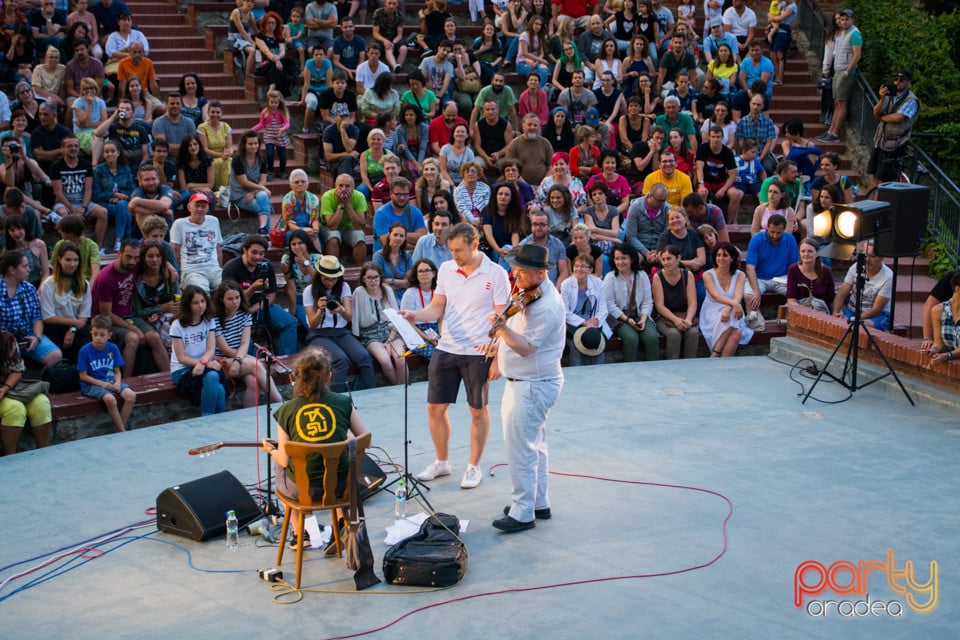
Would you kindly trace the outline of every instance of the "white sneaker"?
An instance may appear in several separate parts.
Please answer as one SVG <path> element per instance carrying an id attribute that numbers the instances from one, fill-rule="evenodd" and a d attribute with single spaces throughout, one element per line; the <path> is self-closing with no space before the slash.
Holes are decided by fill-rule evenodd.
<path id="1" fill-rule="evenodd" d="M 475 465 L 468 465 L 463 477 L 460 485 L 462 489 L 469 489 L 477 487 L 480 483 L 482 479 L 482 472 L 479 466 Z"/>
<path id="2" fill-rule="evenodd" d="M 436 460 L 415 476 L 417 479 L 423 481 L 429 481 L 441 476 L 450 475 L 451 469 L 449 461 L 443 462 Z"/>

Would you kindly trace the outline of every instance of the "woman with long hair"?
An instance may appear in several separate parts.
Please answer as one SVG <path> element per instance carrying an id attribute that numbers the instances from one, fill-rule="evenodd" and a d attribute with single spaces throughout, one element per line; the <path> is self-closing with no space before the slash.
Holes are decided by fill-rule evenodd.
<path id="1" fill-rule="evenodd" d="M 636 21 L 637 25 L 636 29 L 638 34 L 643 36 L 647 40 L 649 55 L 655 67 L 658 63 L 658 53 L 661 43 L 659 39 L 659 35 L 660 21 L 655 13 L 649 0 L 642 0 L 637 3 L 638 16 Z"/>
<path id="2" fill-rule="evenodd" d="M 288 301 L 288 309 L 295 310 L 295 315 L 303 328 L 308 329 L 306 312 L 303 302 L 303 293 L 312 283 L 316 273 L 322 253 L 315 243 L 315 238 L 309 234 L 306 230 L 298 228 L 289 232 L 287 240 L 287 250 L 281 257 L 281 268 L 285 281 L 285 289 Z M 307 195 L 316 196 L 311 193 Z"/>
<path id="3" fill-rule="evenodd" d="M 642 34 L 635 34 L 630 41 L 628 54 L 621 65 L 620 70 L 619 80 L 623 88 L 624 96 L 628 98 L 638 93 L 638 82 L 641 76 L 648 76 L 656 71 L 655 65 L 649 55 L 648 41 Z"/>
<path id="4" fill-rule="evenodd" d="M 805 137 L 805 129 L 802 120 L 795 118 L 791 118 L 784 123 L 782 128 L 784 139 L 781 143 L 781 147 L 784 159 L 794 161 L 801 176 L 806 176 L 807 180 L 803 183 L 804 195 L 811 195 L 812 181 L 816 176 L 820 159 L 821 151 L 820 147 L 811 140 Z"/>
<path id="5" fill-rule="evenodd" d="M 172 323 L 170 333 L 172 340 L 171 375 L 179 393 L 200 407 L 203 416 L 225 412 L 226 390 L 220 377 L 225 375 L 219 361 L 214 358 L 216 350 L 216 325 L 213 319 L 209 295 L 197 285 L 187 285 L 183 290 L 179 315 Z"/>
<path id="6" fill-rule="evenodd" d="M 92 201 L 104 207 L 108 211 L 108 216 L 114 220 L 115 228 L 114 253 L 119 252 L 121 240 L 130 236 L 132 225 L 132 216 L 128 209 L 128 203 L 136 186 L 132 172 L 118 142 L 108 138 L 102 144 L 101 161 L 93 170 L 93 182 Z"/>
<path id="7" fill-rule="evenodd" d="M 329 426 L 333 430 L 323 442 L 334 443 L 369 433 L 349 395 L 331 392 L 331 383 L 335 376 L 334 367 L 330 355 L 321 349 L 311 348 L 300 353 L 294 366 L 295 372 L 294 397 L 279 407 L 276 412 L 277 426 L 276 447 L 265 437 L 260 444 L 275 463 L 277 489 L 296 499 L 300 497 L 290 459 L 285 450 L 287 442 L 305 442 L 303 434 L 310 433 L 308 406 L 320 405 L 330 411 Z M 317 501 L 323 498 L 324 463 L 321 456 L 307 457 L 311 499 Z M 341 481 L 345 481 L 347 473 L 345 468 L 342 473 L 338 470 Z"/>
<path id="8" fill-rule="evenodd" d="M 353 295 L 349 284 L 343 280 L 344 269 L 336 256 L 323 256 L 318 263 L 312 284 L 302 292 L 309 330 L 307 341 L 310 346 L 323 348 L 331 356 L 333 373 L 332 387 L 347 391 L 347 375 L 351 362 L 357 366 L 359 373 L 355 388 L 356 390 L 376 387 L 376 380 L 371 356 L 351 332 L 353 313 Z"/>
<path id="9" fill-rule="evenodd" d="M 444 211 L 450 213 L 451 226 L 461 221 L 462 217 L 451 192 L 444 190 L 434 192 L 428 203 L 428 207 L 425 211 L 425 223 L 429 223 L 433 216 L 437 211 Z"/>
<path id="10" fill-rule="evenodd" d="M 636 34 L 637 26 L 637 19 L 636 0 L 622 0 L 621 6 L 620 10 L 616 11 L 605 19 L 605 26 L 609 27 L 612 23 L 612 33 L 615 39 L 618 49 L 619 55 L 627 55 L 630 51 L 631 43 Z"/>
<path id="11" fill-rule="evenodd" d="M 90 341 L 89 321 L 91 316 L 92 298 L 90 286 L 84 278 L 80 269 L 80 249 L 73 242 L 63 242 L 60 246 L 53 267 L 53 274 L 44 279 L 40 286 L 39 295 L 41 314 L 44 324 L 44 333 L 55 344 L 60 346 L 64 355 L 72 360 L 76 360 L 79 348 Z"/>
<path id="12" fill-rule="evenodd" d="M 384 283 L 379 265 L 374 262 L 367 262 L 360 268 L 360 281 L 362 286 L 356 290 L 354 297 L 354 311 L 352 319 L 352 331 L 380 366 L 383 373 L 390 384 L 403 384 L 406 379 L 406 368 L 403 356 L 406 348 L 385 315 L 385 309 L 399 310 L 393 290 Z"/>
<path id="13" fill-rule="evenodd" d="M 484 83 L 489 83 L 493 75 L 500 67 L 505 55 L 505 48 L 498 37 L 495 25 L 489 21 L 485 21 L 480 34 L 473 42 L 473 50 L 481 66 Z"/>
<path id="14" fill-rule="evenodd" d="M 831 269 L 825 268 L 818 253 L 820 245 L 816 239 L 808 237 L 801 240 L 799 247 L 799 262 L 788 267 L 786 296 L 788 305 L 803 305 L 830 315 L 835 295 L 835 285 Z"/>
<path id="15" fill-rule="evenodd" d="M 389 111 L 399 113 L 401 103 L 399 93 L 392 88 L 393 76 L 389 73 L 382 73 L 373 81 L 373 86 L 364 91 L 359 101 L 360 117 L 371 125 L 375 124 L 374 120 L 378 114 Z"/>
<path id="16" fill-rule="evenodd" d="M 640 257 L 637 249 L 627 243 L 615 245 L 613 253 L 614 268 L 604 277 L 604 291 L 609 318 L 616 321 L 614 332 L 623 342 L 623 362 L 633 362 L 637 360 L 638 350 L 642 342 L 645 359 L 649 361 L 659 360 L 659 338 L 651 318 L 653 303 L 649 279 L 640 266 Z"/>
<path id="17" fill-rule="evenodd" d="M 207 120 L 197 127 L 197 132 L 206 155 L 211 159 L 214 170 L 214 191 L 229 184 L 231 158 L 234 152 L 232 137 L 232 130 L 229 124 L 221 120 L 222 114 L 222 104 L 215 99 L 207 104 Z"/>
<path id="18" fill-rule="evenodd" d="M 162 242 L 146 241 L 141 246 L 141 259 L 138 266 L 136 281 L 132 303 L 134 316 L 142 319 L 157 331 L 165 348 L 169 351 L 172 345 L 171 334 L 171 321 L 180 314 L 179 291 L 179 281 L 175 279 L 169 268 L 165 246 Z"/>
<path id="19" fill-rule="evenodd" d="M 712 112 L 712 116 L 705 118 L 700 130 L 702 144 L 709 144 L 709 131 L 712 126 L 720 126 L 723 130 L 723 144 L 727 146 L 731 145 L 735 139 L 737 124 L 732 118 L 729 104 L 723 100 L 719 100 L 714 105 Z"/>
<path id="20" fill-rule="evenodd" d="M 805 219 L 800 221 L 801 230 L 804 235 L 814 236 L 815 231 L 814 222 L 815 216 L 825 210 L 829 210 L 831 206 L 836 205 L 844 204 L 843 195 L 836 185 L 830 184 L 826 184 L 818 190 L 813 200 L 807 205 Z"/>
<path id="21" fill-rule="evenodd" d="M 425 308 L 430 305 L 436 285 L 437 273 L 437 267 L 430 259 L 422 258 L 415 262 L 408 275 L 408 292 L 400 302 L 400 310 L 417 311 Z M 419 355 L 427 359 L 431 357 L 439 339 L 439 326 L 437 322 L 412 324 L 414 328 L 424 342 L 424 344 L 413 351 Z"/>
<path id="22" fill-rule="evenodd" d="M 725 43 L 721 43 L 717 49 L 717 54 L 707 67 L 706 79 L 716 79 L 720 84 L 722 94 L 729 97 L 735 86 L 737 75 L 740 70 L 730 46 Z"/>
<path id="23" fill-rule="evenodd" d="M 845 175 L 840 173 L 841 161 L 840 155 L 832 151 L 823 152 L 819 162 L 820 174 L 811 183 L 811 198 L 814 203 L 818 201 L 819 191 L 828 185 L 836 187 L 841 195 L 841 199 L 835 200 L 833 204 L 843 204 L 853 202 L 853 188 L 851 180 Z"/>
<path id="24" fill-rule="evenodd" d="M 651 283 L 654 306 L 657 315 L 656 328 L 666 339 L 665 356 L 667 360 L 680 358 L 682 345 L 683 357 L 687 359 L 696 357 L 700 334 L 698 326 L 697 311 L 697 296 L 694 278 L 686 269 L 680 266 L 681 254 L 675 245 L 666 245 L 658 254 L 660 266 L 653 278 Z"/>
<path id="25" fill-rule="evenodd" d="M 507 269 L 508 264 L 505 259 L 513 248 L 519 246 L 520 239 L 525 236 L 523 212 L 520 205 L 518 193 L 512 185 L 505 183 L 498 183 L 493 186 L 491 197 L 484 211 L 481 219 L 483 233 L 495 259 Z"/>
<path id="26" fill-rule="evenodd" d="M 462 122 L 458 122 L 452 127 L 448 144 L 443 145 L 440 151 L 439 158 L 442 177 L 448 182 L 455 186 L 460 184 L 462 177 L 460 170 L 465 163 L 475 161 L 476 157 L 472 149 L 469 145 L 470 139 L 468 125 Z"/>
<path id="27" fill-rule="evenodd" d="M 267 178 L 267 170 L 260 153 L 260 143 L 257 133 L 253 131 L 246 131 L 241 136 L 237 151 L 231 163 L 230 188 L 231 204 L 249 212 L 256 213 L 259 219 L 258 234 L 267 235 L 271 212 L 270 191 L 266 186 Z"/>
<path id="28" fill-rule="evenodd" d="M 267 11 L 260 20 L 258 25 L 259 30 L 254 39 L 254 43 L 262 56 L 262 61 L 260 65 L 255 71 L 256 75 L 266 77 L 269 83 L 269 91 L 278 90 L 285 98 L 290 92 L 290 79 L 297 75 L 296 63 L 290 58 L 286 57 L 286 51 L 283 36 L 283 30 L 284 24 L 279 14 L 273 11 Z"/>
<path id="29" fill-rule="evenodd" d="M 421 167 L 425 161 L 429 143 L 429 126 L 424 120 L 422 112 L 416 105 L 406 103 L 401 106 L 399 122 L 396 130 L 397 148 L 402 159 L 404 168 L 411 180 L 419 181 Z"/>
<path id="30" fill-rule="evenodd" d="M 197 127 L 207 120 L 208 101 L 204 96 L 204 89 L 202 81 L 196 72 L 186 72 L 180 78 L 178 90 L 181 100 L 181 117 L 189 117 Z"/>
<path id="31" fill-rule="evenodd" d="M 746 324 L 742 303 L 746 277 L 743 272 L 738 270 L 740 252 L 734 245 L 722 241 L 718 246 L 716 254 L 716 267 L 707 271 L 703 279 L 706 289 L 706 297 L 701 306 L 699 317 L 700 330 L 708 347 L 711 351 L 711 357 L 729 357 L 735 355 L 739 345 L 748 343 L 755 332 Z"/>
<path id="32" fill-rule="evenodd" d="M 582 183 L 578 177 L 571 175 L 568 154 L 564 152 L 556 152 L 551 159 L 551 173 L 544 177 L 537 192 L 537 202 L 542 206 L 549 205 L 548 195 L 552 186 L 559 185 L 566 187 L 575 210 L 574 214 L 585 209 L 587 202 L 586 194 Z"/>
<path id="33" fill-rule="evenodd" d="M 11 215 L 6 218 L 4 226 L 6 251 L 17 250 L 23 252 L 29 262 L 30 270 L 27 281 L 37 289 L 40 285 L 41 281 L 46 278 L 49 272 L 49 266 L 47 248 L 45 242 L 41 239 L 32 237 L 24 217 L 19 215 Z"/>
<path id="34" fill-rule="evenodd" d="M 671 129 L 668 133 L 668 148 L 673 150 L 677 164 L 677 170 L 682 172 L 689 176 L 695 175 L 694 170 L 695 166 L 695 158 L 687 137 L 678 129 Z"/>
<path id="35" fill-rule="evenodd" d="M 574 225 L 580 223 L 580 217 L 573 203 L 570 191 L 563 184 L 553 184 L 549 188 L 543 209 L 549 219 L 550 227 L 550 234 L 556 236 L 566 247 L 570 242 L 570 232 Z"/>
<path id="36" fill-rule="evenodd" d="M 572 85 L 572 75 L 574 71 L 579 71 L 583 69 L 583 64 L 575 42 L 571 41 L 566 41 L 561 44 L 561 53 L 554 67 L 552 78 L 552 83 L 558 92 L 562 91 L 568 88 Z"/>
<path id="37" fill-rule="evenodd" d="M 626 103 L 626 113 L 620 116 L 618 128 L 619 148 L 625 154 L 629 155 L 633 149 L 634 145 L 645 140 L 649 137 L 649 130 L 652 122 L 643 112 L 643 100 L 636 95 L 628 99 Z"/>
<path id="38" fill-rule="evenodd" d="M 215 181 L 215 172 L 212 161 L 207 155 L 203 147 L 200 137 L 196 134 L 188 134 L 183 137 L 180 145 L 177 158 L 178 185 L 182 200 L 186 200 L 193 192 L 202 191 L 212 194 Z"/>
<path id="39" fill-rule="evenodd" d="M 785 233 L 793 233 L 797 228 L 797 222 L 795 213 L 789 202 L 785 184 L 779 180 L 774 179 L 768 186 L 768 202 L 759 204 L 755 209 L 751 225 L 751 236 L 756 235 L 764 231 L 771 216 L 778 214 L 783 216 L 787 221 Z"/>
<path id="40" fill-rule="evenodd" d="M 64 105 L 65 95 L 65 65 L 61 63 L 61 54 L 58 48 L 51 46 L 46 50 L 43 62 L 34 67 L 31 82 L 36 95 L 59 108 Z"/>
<path id="41" fill-rule="evenodd" d="M 373 255 L 373 261 L 379 269 L 384 285 L 390 287 L 393 291 L 397 300 L 400 301 L 408 285 L 407 276 L 412 264 L 410 253 L 405 249 L 407 232 L 403 223 L 395 222 L 389 227 L 387 243 Z"/>
<path id="42" fill-rule="evenodd" d="M 681 252 L 680 266 L 689 270 L 695 277 L 697 281 L 697 291 L 698 301 L 702 301 L 704 294 L 704 286 L 701 280 L 706 262 L 706 251 L 701 236 L 690 228 L 688 219 L 684 210 L 679 208 L 673 208 L 668 212 L 667 227 L 658 240 L 658 251 L 668 245 L 675 245 Z"/>
<path id="43" fill-rule="evenodd" d="M 252 318 L 247 311 L 245 302 L 240 285 L 227 278 L 214 290 L 213 297 L 214 318 L 216 326 L 216 356 L 220 361 L 228 380 L 242 379 L 244 386 L 243 407 L 257 406 L 259 391 L 266 389 L 270 397 L 270 401 L 276 403 L 282 402 L 283 398 L 267 372 L 266 368 L 261 365 L 256 357 L 250 355 Z"/>
<path id="44" fill-rule="evenodd" d="M 618 56 L 617 43 L 614 38 L 607 38 L 602 42 L 599 56 L 595 62 L 595 78 L 593 86 L 593 91 L 598 91 L 601 87 L 601 78 L 604 72 L 610 72 L 615 77 L 619 76 L 621 67 L 621 62 Z"/>
<path id="45" fill-rule="evenodd" d="M 415 194 L 418 208 L 426 212 L 430 207 L 435 193 L 441 191 L 452 192 L 453 186 L 450 180 L 442 176 L 440 161 L 436 158 L 426 158 L 422 164 L 422 173 L 416 182 L 415 187 Z"/>
<path id="46" fill-rule="evenodd" d="M 22 356 L 44 366 L 52 364 L 62 358 L 62 353 L 50 339 L 43 334 L 42 318 L 37 289 L 28 280 L 30 273 L 30 263 L 25 252 L 18 249 L 8 249 L 0 258 L 0 273 L 2 273 L 5 298 L 4 304 L 5 312 L 0 315 L 0 328 L 12 334 L 23 344 L 21 351 Z M 10 313 L 9 309 L 16 309 L 18 313 Z"/>
<path id="47" fill-rule="evenodd" d="M 547 34 L 544 20 L 539 16 L 533 16 L 527 19 L 525 27 L 518 40 L 518 50 L 515 65 L 516 71 L 523 75 L 536 71 L 540 77 L 541 85 L 546 85 L 550 66 L 546 57 L 545 42 Z"/>
<path id="48" fill-rule="evenodd" d="M 145 91 L 141 80 L 137 76 L 133 76 L 127 82 L 125 88 L 126 98 L 129 99 L 133 107 L 133 112 L 134 120 L 149 131 L 151 130 L 154 119 L 155 112 L 158 108 L 162 108 L 162 104 L 159 99 Z"/>

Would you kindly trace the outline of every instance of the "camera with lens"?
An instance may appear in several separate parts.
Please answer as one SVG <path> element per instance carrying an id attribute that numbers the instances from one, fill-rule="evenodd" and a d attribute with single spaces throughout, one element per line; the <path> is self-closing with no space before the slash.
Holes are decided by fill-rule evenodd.
<path id="1" fill-rule="evenodd" d="M 897 94 L 898 90 L 896 84 L 892 83 L 885 83 L 884 85 L 887 89 L 889 95 L 893 96 Z"/>
<path id="2" fill-rule="evenodd" d="M 127 116 L 127 112 L 122 110 L 121 109 L 118 113 L 118 118 L 121 119 L 121 120 L 126 118 Z"/>
<path id="3" fill-rule="evenodd" d="M 340 298 L 332 295 L 327 297 L 326 304 L 326 308 L 332 312 L 340 306 Z"/>
<path id="4" fill-rule="evenodd" d="M 254 280 L 264 279 L 265 281 L 269 276 L 269 262 L 263 261 L 257 264 L 255 268 L 254 275 Z"/>
<path id="5" fill-rule="evenodd" d="M 14 142 L 10 142 L 12 143 L 9 143 L 7 148 L 11 154 L 15 153 L 19 153 L 21 151 L 21 147 L 18 143 Z"/>

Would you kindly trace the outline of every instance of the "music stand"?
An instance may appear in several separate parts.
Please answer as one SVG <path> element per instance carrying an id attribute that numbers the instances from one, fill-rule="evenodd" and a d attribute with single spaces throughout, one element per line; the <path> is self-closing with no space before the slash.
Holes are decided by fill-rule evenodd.
<path id="1" fill-rule="evenodd" d="M 272 405 L 270 389 L 272 384 L 272 365 L 276 362 L 275 357 L 269 349 L 254 343 L 258 359 L 263 359 L 266 372 L 267 386 L 266 393 L 267 397 L 266 402 L 267 418 L 266 423 L 267 439 L 271 439 Z M 272 461 L 268 455 L 267 476 L 267 485 L 263 500 L 262 509 L 265 515 L 280 515 L 279 507 L 273 498 L 274 494 L 273 488 Z M 259 411 L 259 397 L 257 407 Z"/>
<path id="2" fill-rule="evenodd" d="M 415 349 L 424 346 L 423 341 L 409 322 L 392 309 L 384 309 L 385 315 L 397 331 L 408 350 L 402 354 L 405 372 L 403 405 L 404 409 L 404 435 L 403 472 L 382 487 L 386 491 L 395 495 L 395 491 L 389 488 L 402 480 L 405 484 L 407 500 L 419 496 L 431 512 L 435 511 L 423 492 L 430 491 L 430 487 L 425 484 L 410 473 L 409 456 L 409 421 L 408 416 L 409 402 L 410 372 L 407 356 L 411 355 Z"/>

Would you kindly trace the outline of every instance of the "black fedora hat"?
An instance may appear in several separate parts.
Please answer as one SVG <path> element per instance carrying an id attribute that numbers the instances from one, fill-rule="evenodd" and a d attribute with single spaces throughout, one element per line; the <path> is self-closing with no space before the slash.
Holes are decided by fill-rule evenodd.
<path id="1" fill-rule="evenodd" d="M 506 261 L 511 265 L 523 268 L 542 269 L 553 269 L 556 265 L 548 261 L 549 255 L 547 248 L 531 242 L 516 247 L 514 251 L 505 257 Z"/>

